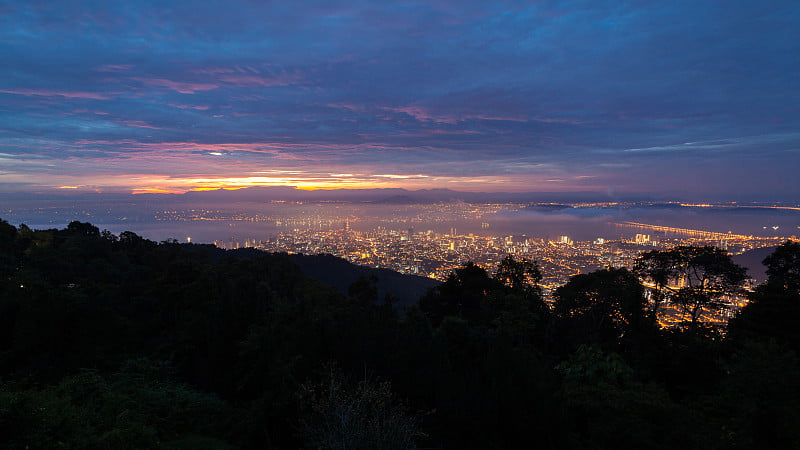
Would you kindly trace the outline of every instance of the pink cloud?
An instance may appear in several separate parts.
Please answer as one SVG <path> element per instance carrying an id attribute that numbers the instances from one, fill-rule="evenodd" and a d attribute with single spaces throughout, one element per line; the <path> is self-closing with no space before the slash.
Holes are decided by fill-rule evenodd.
<path id="1" fill-rule="evenodd" d="M 157 129 L 155 130 L 162 129 L 161 128 L 150 125 L 145 122 L 141 121 L 131 120 L 118 120 L 117 122 L 124 125 L 131 127 L 154 129 Z"/>
<path id="2" fill-rule="evenodd" d="M 537 116 L 532 119 L 538 122 L 549 123 L 560 123 L 571 124 L 575 125 L 587 123 L 587 122 L 572 119 L 554 118 Z"/>
<path id="3" fill-rule="evenodd" d="M 362 112 L 366 110 L 366 109 L 363 105 L 343 103 L 330 103 L 325 105 L 325 106 L 336 109 L 345 109 L 356 112 Z"/>
<path id="4" fill-rule="evenodd" d="M 234 73 L 236 71 L 232 68 L 222 67 L 210 67 L 206 68 L 194 70 L 194 72 L 198 73 L 207 74 Z"/>
<path id="5" fill-rule="evenodd" d="M 429 121 L 441 123 L 455 124 L 458 120 L 458 118 L 439 115 L 435 115 L 423 107 L 413 106 L 407 106 L 403 107 L 383 107 L 380 109 L 409 115 L 420 121 Z"/>
<path id="6" fill-rule="evenodd" d="M 437 114 L 432 112 L 426 108 L 418 106 L 406 106 L 404 107 L 382 107 L 381 109 L 394 112 L 407 114 L 420 121 L 453 124 L 467 120 L 509 121 L 522 122 L 527 122 L 526 118 L 519 116 L 499 116 L 479 114 L 463 114 L 457 115 Z"/>
<path id="7" fill-rule="evenodd" d="M 94 70 L 100 72 L 118 72 L 128 70 L 132 68 L 132 65 L 104 65 L 95 68 Z"/>
<path id="8" fill-rule="evenodd" d="M 132 144 L 138 142 L 132 139 L 112 140 L 98 140 L 82 139 L 76 140 L 76 144 L 81 145 L 109 145 Z"/>
<path id="9" fill-rule="evenodd" d="M 500 116 L 478 115 L 471 116 L 467 115 L 469 116 L 465 116 L 465 119 L 476 119 L 480 120 L 501 121 L 527 122 L 526 118 L 518 116 Z"/>
<path id="10" fill-rule="evenodd" d="M 436 135 L 480 135 L 485 134 L 480 131 L 463 129 L 449 129 L 427 128 L 416 132 L 399 132 L 391 134 L 394 137 L 413 138 L 424 137 L 428 137 Z M 373 140 L 384 138 L 385 136 L 379 134 L 359 133 L 358 135 L 360 138 L 374 142 Z M 369 145 L 377 145 L 375 144 L 366 144 Z M 380 146 L 384 144 L 376 144 Z"/>
<path id="11" fill-rule="evenodd" d="M 108 115 L 111 113 L 100 111 L 91 111 L 87 109 L 76 109 L 71 112 L 74 114 L 87 114 L 104 115 Z"/>
<path id="12" fill-rule="evenodd" d="M 234 152 L 268 154 L 280 161 L 300 161 L 319 162 L 325 160 L 335 161 L 345 154 L 359 154 L 376 150 L 418 150 L 418 148 L 393 145 L 377 142 L 354 144 L 337 144 L 318 142 L 291 143 L 287 142 L 262 142 L 206 144 L 191 142 L 142 142 L 131 140 L 118 140 L 114 141 L 100 140 L 79 140 L 76 144 L 91 147 L 105 147 L 106 152 L 124 151 L 127 158 L 137 155 L 152 157 L 164 157 L 168 154 L 175 156 L 188 153 L 202 154 L 217 153 L 229 154 Z"/>
<path id="13" fill-rule="evenodd" d="M 180 82 L 164 79 L 134 78 L 135 79 L 151 86 L 165 87 L 176 91 L 180 93 L 189 94 L 193 94 L 197 91 L 203 91 L 212 90 L 218 88 L 218 85 L 209 83 L 200 83 Z"/>
<path id="14" fill-rule="evenodd" d="M 447 130 L 435 129 L 428 132 L 430 134 L 453 135 L 469 135 L 482 134 L 481 132 L 474 130 L 468 130 L 464 129 L 460 130 Z"/>
<path id="15" fill-rule="evenodd" d="M 196 105 L 174 104 L 167 104 L 170 106 L 175 108 L 184 109 L 206 110 L 207 110 L 211 107 L 210 106 L 202 105 Z"/>
<path id="16" fill-rule="evenodd" d="M 0 89 L 0 93 L 4 93 L 31 96 L 55 97 L 72 98 L 97 99 L 98 100 L 108 99 L 109 97 L 103 94 L 93 92 L 73 91 L 40 90 L 29 89 Z"/>
<path id="17" fill-rule="evenodd" d="M 237 86 L 263 86 L 267 87 L 282 86 L 287 86 L 297 84 L 302 81 L 302 77 L 297 74 L 282 74 L 275 76 L 263 76 L 248 74 L 232 74 L 230 75 L 224 75 L 219 77 L 220 81 Z"/>

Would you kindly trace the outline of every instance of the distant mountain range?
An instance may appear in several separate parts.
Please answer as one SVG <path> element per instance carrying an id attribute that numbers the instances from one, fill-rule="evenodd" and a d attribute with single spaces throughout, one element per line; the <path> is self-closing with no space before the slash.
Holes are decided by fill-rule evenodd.
<path id="1" fill-rule="evenodd" d="M 284 201 L 333 202 L 362 202 L 382 204 L 417 204 L 461 201 L 471 203 L 534 202 L 549 203 L 600 202 L 639 202 L 700 201 L 695 199 L 671 196 L 664 194 L 616 192 L 612 190 L 603 191 L 549 192 L 470 192 L 445 189 L 429 189 L 411 190 L 400 188 L 345 189 L 328 189 L 306 190 L 290 186 L 257 186 L 238 189 L 222 189 L 202 191 L 191 191 L 180 194 L 158 193 L 129 194 L 125 193 L 63 192 L 0 192 L 0 203 L 13 207 L 48 204 L 78 203 L 82 204 L 139 203 L 145 202 L 152 205 L 165 205 L 235 203 Z M 773 202 L 779 199 L 740 199 L 719 199 L 720 201 L 759 202 Z M 712 199 L 701 199 L 706 202 Z"/>
<path id="2" fill-rule="evenodd" d="M 58 203 L 68 201 L 86 203 L 127 202 L 146 202 L 155 204 L 212 203 L 223 203 L 286 201 L 366 202 L 384 204 L 410 204 L 461 201 L 473 203 L 502 202 L 567 202 L 590 201 L 594 202 L 609 201 L 662 201 L 666 199 L 637 194 L 613 194 L 602 192 L 525 192 L 521 193 L 503 192 L 469 192 L 446 189 L 432 189 L 410 190 L 399 188 L 304 190 L 288 186 L 271 186 L 269 187 L 252 187 L 233 190 L 222 189 L 205 191 L 190 191 L 183 194 L 164 194 L 156 193 L 140 194 L 104 193 L 0 193 L 0 199 L 4 204 L 18 202 L 43 202 Z"/>

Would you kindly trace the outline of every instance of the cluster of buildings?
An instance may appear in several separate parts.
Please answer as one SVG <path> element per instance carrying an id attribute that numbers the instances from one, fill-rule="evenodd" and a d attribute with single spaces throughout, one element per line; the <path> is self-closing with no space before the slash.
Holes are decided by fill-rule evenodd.
<path id="1" fill-rule="evenodd" d="M 654 241 L 649 234 L 635 234 L 629 239 L 609 239 L 599 238 L 589 241 L 575 241 L 565 235 L 553 240 L 523 235 L 502 236 L 459 234 L 455 226 L 445 233 L 431 231 L 400 230 L 377 227 L 370 231 L 353 231 L 347 222 L 343 228 L 335 230 L 293 230 L 264 240 L 250 239 L 240 242 L 233 240 L 213 242 L 219 247 L 228 249 L 250 247 L 268 251 L 307 254 L 328 253 L 360 265 L 388 268 L 402 273 L 419 275 L 444 280 L 455 269 L 471 261 L 491 271 L 508 254 L 518 259 L 525 258 L 538 263 L 543 276 L 542 286 L 547 292 L 567 282 L 571 276 L 607 267 L 631 267 L 634 260 L 643 250 L 666 249 L 676 245 L 724 245 L 735 253 L 754 248 L 781 244 L 783 238 L 761 238 L 751 237 L 723 242 L 696 238 L 662 238 Z"/>

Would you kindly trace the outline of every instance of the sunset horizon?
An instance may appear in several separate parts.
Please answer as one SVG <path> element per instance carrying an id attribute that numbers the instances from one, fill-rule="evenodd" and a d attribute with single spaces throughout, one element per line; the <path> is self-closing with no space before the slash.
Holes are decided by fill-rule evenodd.
<path id="1" fill-rule="evenodd" d="M 495 192 L 554 191 L 628 192 L 705 197 L 800 197 L 796 175 L 800 170 L 800 111 L 798 11 L 791 2 L 741 3 L 578 2 L 519 2 L 304 3 L 293 7 L 233 1 L 225 4 L 79 2 L 67 8 L 58 3 L 3 3 L 0 7 L 0 103 L 0 193 L 53 192 L 178 193 L 186 191 L 284 185 L 302 189 L 429 188 Z"/>

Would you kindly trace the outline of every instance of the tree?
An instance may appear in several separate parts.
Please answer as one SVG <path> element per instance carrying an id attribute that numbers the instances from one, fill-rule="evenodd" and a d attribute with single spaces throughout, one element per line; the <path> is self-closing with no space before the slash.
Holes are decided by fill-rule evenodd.
<path id="1" fill-rule="evenodd" d="M 366 378 L 354 386 L 346 380 L 343 374 L 335 368 L 331 368 L 328 379 L 321 383 L 303 385 L 298 395 L 305 412 L 301 420 L 301 431 L 306 442 L 314 448 L 331 449 L 406 449 L 415 448 L 415 439 L 420 436 L 416 417 L 409 413 L 404 405 L 396 399 L 388 382 Z"/>
<path id="2" fill-rule="evenodd" d="M 768 280 L 749 294 L 749 302 L 730 322 L 728 327 L 729 335 L 733 340 L 751 339 L 764 341 L 774 339 L 793 348 L 796 352 L 800 352 L 800 243 L 787 241 L 763 261 L 767 268 Z"/>
<path id="3" fill-rule="evenodd" d="M 460 317 L 474 324 L 487 324 L 494 323 L 495 326 L 525 317 L 525 321 L 531 324 L 534 319 L 544 319 L 548 312 L 543 301 L 539 284 L 541 274 L 536 263 L 525 259 L 518 261 L 508 254 L 499 264 L 494 276 L 490 277 L 486 269 L 469 262 L 454 271 L 445 282 L 429 291 L 419 302 L 419 307 L 436 326 L 447 316 Z"/>
<path id="4" fill-rule="evenodd" d="M 679 246 L 665 251 L 652 251 L 644 253 L 635 261 L 634 270 L 640 277 L 653 283 L 655 290 L 650 314 L 654 322 L 657 318 L 660 304 L 669 294 L 670 301 L 679 308 L 685 320 L 689 320 L 691 329 L 696 330 L 704 313 L 716 312 L 724 308 L 724 298 L 741 292 L 743 284 L 747 276 L 745 269 L 733 262 L 729 254 L 723 250 L 713 246 Z"/>
<path id="5" fill-rule="evenodd" d="M 713 246 L 680 246 L 669 250 L 677 264 L 675 274 L 672 279 L 681 285 L 672 297 L 672 302 L 680 308 L 684 315 L 689 317 L 691 330 L 696 330 L 703 312 L 717 312 L 724 308 L 723 297 L 740 293 L 744 282 L 747 277 L 746 269 L 734 263 L 728 253 L 721 249 Z"/>
<path id="6" fill-rule="evenodd" d="M 637 277 L 625 268 L 610 268 L 573 276 L 568 282 L 554 291 L 555 303 L 554 307 L 556 340 L 561 344 L 566 344 L 574 348 L 581 344 L 597 344 L 605 346 L 613 346 L 619 343 L 623 337 L 639 328 L 642 322 L 644 303 L 644 291 Z"/>
<path id="7" fill-rule="evenodd" d="M 470 319 L 477 319 L 483 315 L 481 311 L 487 309 L 487 299 L 489 293 L 496 290 L 501 286 L 499 282 L 491 278 L 486 270 L 472 262 L 468 262 L 450 274 L 445 282 L 434 288 L 427 294 L 420 299 L 419 304 L 421 310 L 426 313 L 434 325 L 438 325 L 446 316 L 455 316 Z"/>
<path id="8" fill-rule="evenodd" d="M 514 290 L 525 292 L 533 291 L 539 293 L 540 290 L 538 284 L 542 278 L 541 273 L 537 264 L 524 258 L 522 260 L 516 261 L 511 255 L 507 255 L 499 264 L 493 278 Z"/>
<path id="9" fill-rule="evenodd" d="M 73 221 L 67 225 L 67 231 L 72 234 L 95 237 L 100 236 L 100 232 L 99 228 L 87 222 L 85 223 L 77 221 Z"/>
<path id="10" fill-rule="evenodd" d="M 665 291 L 670 280 L 676 277 L 678 272 L 677 261 L 675 253 L 655 250 L 642 253 L 634 262 L 633 272 L 643 280 L 652 282 L 654 288 L 651 298 L 652 300 L 649 312 L 649 320 L 654 324 L 657 322 L 660 305 L 665 296 Z"/>
<path id="11" fill-rule="evenodd" d="M 16 267 L 20 252 L 18 251 L 17 238 L 18 233 L 16 228 L 4 220 L 0 219 L 0 288 L 2 286 L 4 279 L 12 274 Z"/>
<path id="12" fill-rule="evenodd" d="M 375 305 L 378 299 L 378 292 L 377 285 L 378 279 L 374 274 L 369 277 L 361 276 L 348 287 L 348 294 L 352 301 L 365 308 Z"/>
<path id="13" fill-rule="evenodd" d="M 776 248 L 775 252 L 766 258 L 763 263 L 767 268 L 767 274 L 771 283 L 782 285 L 785 290 L 796 293 L 800 291 L 800 242 L 788 241 Z"/>
<path id="14" fill-rule="evenodd" d="M 692 425 L 691 420 L 669 397 L 666 391 L 654 384 L 646 384 L 637 379 L 635 372 L 618 353 L 607 353 L 596 347 L 581 345 L 570 357 L 555 368 L 562 376 L 561 398 L 574 423 L 572 428 L 582 444 L 580 448 L 603 449 L 638 448 L 697 448 L 699 433 Z"/>
<path id="15" fill-rule="evenodd" d="M 707 404 L 711 418 L 720 422 L 715 426 L 723 431 L 721 438 L 722 448 L 781 449 L 800 449 L 800 390 L 800 361 L 794 351 L 773 341 L 764 342 L 744 341 L 737 348 L 734 354 L 724 362 L 725 376 L 720 383 L 718 392 Z"/>

